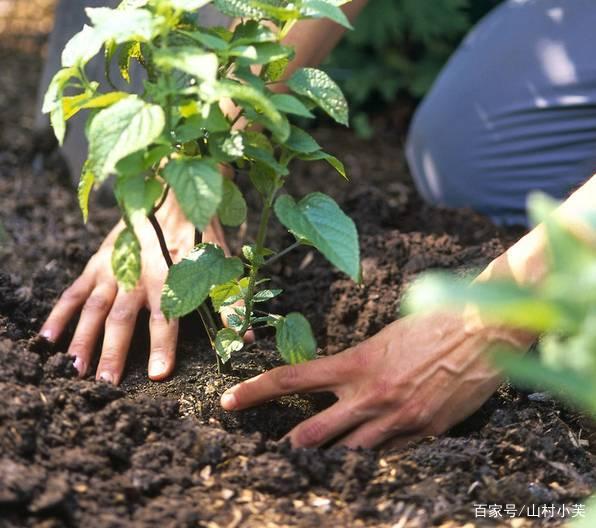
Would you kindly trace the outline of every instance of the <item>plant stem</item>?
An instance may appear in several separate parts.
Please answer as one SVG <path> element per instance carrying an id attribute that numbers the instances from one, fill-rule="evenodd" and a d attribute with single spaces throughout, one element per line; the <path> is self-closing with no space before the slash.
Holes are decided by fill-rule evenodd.
<path id="1" fill-rule="evenodd" d="M 161 227 L 155 215 L 155 209 L 148 217 L 149 220 L 156 234 L 163 257 L 167 265 L 168 269 L 174 265 Z M 209 308 L 203 303 L 197 310 L 207 333 L 212 348 L 215 352 L 215 340 L 217 332 L 217 328 Z M 216 352 L 216 359 L 218 374 L 221 375 L 222 369 L 222 365 L 221 360 Z"/>
<path id="2" fill-rule="evenodd" d="M 249 277 L 249 282 L 245 298 L 245 316 L 242 328 L 239 333 L 242 338 L 250 326 L 250 321 L 253 305 L 253 299 L 260 266 L 253 261 Z M 255 246 L 255 252 L 258 258 L 263 249 L 267 233 L 267 229 L 272 208 L 271 204 L 273 200 L 265 200 L 261 216 Z"/>
<path id="3" fill-rule="evenodd" d="M 298 241 L 297 241 L 292 244 L 286 248 L 265 261 L 262 266 L 263 267 L 267 266 L 273 263 L 300 246 L 302 244 Z"/>

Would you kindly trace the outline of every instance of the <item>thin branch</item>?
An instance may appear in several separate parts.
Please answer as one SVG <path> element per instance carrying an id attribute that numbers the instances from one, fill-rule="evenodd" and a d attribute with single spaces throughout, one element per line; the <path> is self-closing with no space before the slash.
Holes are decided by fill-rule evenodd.
<path id="1" fill-rule="evenodd" d="M 267 266 L 273 263 L 300 246 L 302 244 L 298 241 L 296 241 L 296 242 L 286 248 L 270 258 L 265 261 L 262 266 Z"/>

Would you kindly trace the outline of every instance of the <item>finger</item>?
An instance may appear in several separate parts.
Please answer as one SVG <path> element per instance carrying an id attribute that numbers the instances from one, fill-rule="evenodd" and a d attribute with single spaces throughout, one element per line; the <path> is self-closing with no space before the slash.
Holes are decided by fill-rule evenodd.
<path id="1" fill-rule="evenodd" d="M 150 331 L 150 350 L 148 368 L 148 377 L 156 382 L 164 379 L 172 373 L 175 364 L 176 350 L 178 331 L 178 319 L 168 321 L 160 309 L 160 301 L 158 297 L 157 300 L 153 299 L 150 303 L 150 310 L 151 310 L 149 327 Z M 159 287 L 156 291 L 160 293 Z"/>
<path id="2" fill-rule="evenodd" d="M 346 381 L 345 363 L 339 355 L 319 359 L 296 365 L 288 365 L 276 368 L 241 383 L 228 390 L 222 395 L 221 402 L 222 407 L 227 410 L 238 410 L 253 406 L 279 397 L 284 395 L 303 392 L 332 391 L 335 385 Z"/>
<path id="3" fill-rule="evenodd" d="M 138 313 L 143 304 L 143 296 L 139 291 L 125 292 L 120 290 L 115 299 L 106 321 L 104 339 L 100 360 L 97 368 L 96 379 L 115 384 L 120 382 L 124 368 L 128 351 L 133 334 Z"/>
<path id="4" fill-rule="evenodd" d="M 54 342 L 58 340 L 66 326 L 88 297 L 94 285 L 95 281 L 94 274 L 90 274 L 83 273 L 73 284 L 64 291 L 55 305 L 40 331 L 40 335 L 49 341 Z"/>
<path id="5" fill-rule="evenodd" d="M 293 447 L 317 447 L 327 443 L 335 438 L 361 424 L 366 420 L 369 414 L 355 409 L 352 405 L 339 401 L 327 409 L 300 424 L 287 434 L 284 438 L 289 438 Z"/>
<path id="6" fill-rule="evenodd" d="M 386 413 L 372 420 L 368 421 L 344 437 L 336 444 L 354 449 L 359 448 L 372 448 L 383 444 L 389 440 L 399 437 L 409 439 L 427 436 L 429 431 L 433 428 L 433 420 L 436 415 L 437 406 L 432 403 L 430 398 L 420 395 L 416 400 L 406 403 L 390 413 Z"/>
<path id="7" fill-rule="evenodd" d="M 95 288 L 84 303 L 81 315 L 75 333 L 68 349 L 68 353 L 76 358 L 74 364 L 78 371 L 80 376 L 84 376 L 90 363 L 96 342 L 106 320 L 107 315 L 114 301 L 117 290 L 116 285 L 112 283 L 103 283 Z"/>

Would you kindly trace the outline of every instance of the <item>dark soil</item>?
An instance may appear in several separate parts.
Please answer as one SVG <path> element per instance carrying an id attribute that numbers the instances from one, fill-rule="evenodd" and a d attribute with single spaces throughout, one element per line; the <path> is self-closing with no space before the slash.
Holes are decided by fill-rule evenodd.
<path id="1" fill-rule="evenodd" d="M 325 397 L 291 397 L 237 414 L 223 413 L 218 404 L 220 394 L 233 383 L 279 364 L 267 333 L 234 360 L 234 375 L 216 376 L 212 355 L 193 318 L 185 322 L 176 374 L 166 383 L 150 383 L 146 377 L 146 327 L 141 320 L 123 383 L 120 389 L 90 380 L 78 380 L 66 351 L 67 339 L 53 349 L 35 335 L 61 290 L 75 278 L 115 219 L 114 212 L 94 206 L 91 225 L 83 226 L 69 180 L 45 136 L 35 140 L 31 125 L 40 58 L 11 49 L 0 54 L 0 219 L 10 239 L 0 242 L 0 503 L 0 527 L 241 526 L 415 526 L 481 524 L 474 519 L 474 504 L 573 504 L 584 501 L 596 485 L 595 458 L 590 452 L 596 440 L 586 420 L 565 410 L 546 396 L 521 392 L 504 386 L 477 414 L 445 436 L 425 440 L 402 451 L 292 450 L 279 439 L 296 424 L 329 403 Z M 323 128 L 315 132 L 320 143 L 346 160 L 353 182 L 344 185 L 326 165 L 296 166 L 293 177 L 294 193 L 326 188 L 356 220 L 361 234 L 364 282 L 357 286 L 308 249 L 299 250 L 274 269 L 274 282 L 285 289 L 284 297 L 271 308 L 284 312 L 297 309 L 309 316 L 323 354 L 332 354 L 363 340 L 397 317 L 402 290 L 417 273 L 430 268 L 450 268 L 466 273 L 484 265 L 512 241 L 515 234 L 499 232 L 489 221 L 468 211 L 446 211 L 424 205 L 413 190 L 400 153 L 400 136 L 391 120 L 382 120 L 375 143 L 361 143 L 347 131 Z M 270 246 L 282 248 L 289 241 L 280 230 L 273 233 Z M 530 519 L 515 526 L 558 525 L 562 523 Z M 238 246 L 239 234 L 231 233 L 232 241 Z"/>

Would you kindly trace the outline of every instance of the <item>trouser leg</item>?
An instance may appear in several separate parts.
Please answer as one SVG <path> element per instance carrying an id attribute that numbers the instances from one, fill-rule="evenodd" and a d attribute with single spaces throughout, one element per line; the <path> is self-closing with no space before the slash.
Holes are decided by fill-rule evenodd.
<path id="1" fill-rule="evenodd" d="M 488 215 L 500 223 L 525 223 L 526 196 L 533 190 L 541 190 L 561 199 L 596 171 L 596 68 L 592 43 L 596 24 L 596 3 L 590 0 L 509 0 L 490 13 L 468 36 L 446 66 L 414 117 L 407 142 L 407 156 L 413 176 L 422 195 L 430 202 L 450 206 L 468 206 Z"/>

